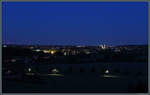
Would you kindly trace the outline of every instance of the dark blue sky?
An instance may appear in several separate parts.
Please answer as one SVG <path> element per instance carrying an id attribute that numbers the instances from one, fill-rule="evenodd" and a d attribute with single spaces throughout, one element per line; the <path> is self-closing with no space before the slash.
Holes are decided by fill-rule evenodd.
<path id="1" fill-rule="evenodd" d="M 132 44 L 148 44 L 148 3 L 140 2 L 112 2 L 103 2 L 99 3 L 89 2 L 86 3 L 82 2 L 71 2 L 73 3 L 65 2 L 60 3 L 56 2 L 51 3 L 43 2 L 29 2 L 24 3 L 10 2 L 8 3 L 3 3 L 2 13 L 3 12 L 2 18 L 3 20 L 3 26 L 2 39 L 3 43 L 20 44 L 36 44 L 59 45 L 92 45 L 105 44 L 109 45 Z"/>

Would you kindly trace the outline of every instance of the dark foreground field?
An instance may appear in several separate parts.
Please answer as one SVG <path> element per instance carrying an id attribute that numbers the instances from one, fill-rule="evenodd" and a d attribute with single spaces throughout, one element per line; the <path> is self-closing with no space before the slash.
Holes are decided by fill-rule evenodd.
<path id="1" fill-rule="evenodd" d="M 55 92 L 59 93 L 66 92 L 78 92 L 83 93 L 81 92 L 104 93 L 146 93 L 148 90 L 148 81 L 146 64 L 145 63 L 115 63 L 100 63 L 102 64 L 96 63 L 91 64 L 83 65 L 85 64 L 79 64 L 81 65 L 76 64 L 68 66 L 67 64 L 42 65 L 38 67 L 42 68 L 40 70 L 41 74 L 40 72 L 37 76 L 29 76 L 25 77 L 22 79 L 12 79 L 7 77 L 3 77 L 3 92 L 6 93 L 13 93 L 20 92 L 25 93 L 23 92 L 31 93 L 35 93 L 33 92 L 40 93 L 48 93 Z M 50 67 L 56 67 L 60 69 L 60 72 L 57 74 L 53 74 L 49 72 Z M 108 68 L 105 68 L 109 70 L 109 72 L 102 71 L 103 66 Z M 90 67 L 95 67 L 95 70 L 91 71 Z M 72 66 L 72 71 L 69 71 L 70 66 Z M 80 68 L 78 67 L 82 67 L 82 71 Z M 120 68 L 116 70 L 114 68 Z M 129 65 L 130 64 L 130 66 L 126 66 Z"/>

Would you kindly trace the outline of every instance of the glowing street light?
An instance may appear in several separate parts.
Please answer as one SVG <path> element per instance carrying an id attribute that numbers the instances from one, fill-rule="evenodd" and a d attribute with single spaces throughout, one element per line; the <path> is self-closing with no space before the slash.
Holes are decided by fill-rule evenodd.
<path id="1" fill-rule="evenodd" d="M 105 70 L 105 73 L 108 74 L 109 72 L 109 70 Z"/>
<path id="2" fill-rule="evenodd" d="M 31 72 L 31 68 L 28 68 L 28 71 Z"/>
<path id="3" fill-rule="evenodd" d="M 56 74 L 57 72 L 58 74 L 59 70 L 55 68 L 51 70 L 51 72 Z"/>

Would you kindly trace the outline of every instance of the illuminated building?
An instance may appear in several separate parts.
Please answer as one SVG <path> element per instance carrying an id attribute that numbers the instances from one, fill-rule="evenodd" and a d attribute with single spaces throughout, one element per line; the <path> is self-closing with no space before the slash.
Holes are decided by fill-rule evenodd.
<path id="1" fill-rule="evenodd" d="M 76 53 L 74 49 L 71 53 L 73 54 L 71 55 L 75 55 Z"/>
<path id="2" fill-rule="evenodd" d="M 50 53 L 53 55 L 56 51 L 55 50 L 51 50 Z"/>
<path id="3" fill-rule="evenodd" d="M 64 54 L 65 56 L 70 54 L 70 52 L 69 51 L 65 51 Z"/>
<path id="4" fill-rule="evenodd" d="M 50 53 L 50 51 L 48 50 L 43 50 L 44 53 Z"/>
<path id="5" fill-rule="evenodd" d="M 38 52 L 42 51 L 39 49 L 34 50 L 37 52 Z"/>
<path id="6" fill-rule="evenodd" d="M 105 45 L 100 45 L 101 50 L 102 49 L 106 49 L 106 45 L 104 44 Z"/>
<path id="7" fill-rule="evenodd" d="M 67 54 L 65 51 L 64 53 L 65 57 Z"/>
<path id="8" fill-rule="evenodd" d="M 52 54 L 52 55 L 56 53 L 56 50 L 43 50 L 44 53 L 48 53 Z"/>

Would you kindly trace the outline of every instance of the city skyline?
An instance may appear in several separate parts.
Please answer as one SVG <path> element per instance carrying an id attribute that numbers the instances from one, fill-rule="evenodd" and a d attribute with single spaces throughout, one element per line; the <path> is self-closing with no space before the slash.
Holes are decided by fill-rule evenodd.
<path id="1" fill-rule="evenodd" d="M 16 44 L 28 44 L 51 45 L 97 45 L 101 44 L 112 45 L 130 45 L 148 44 L 148 4 L 144 2 L 128 2 L 124 3 L 118 2 L 101 2 L 97 3 L 90 2 L 86 3 L 80 2 L 76 2 L 68 3 L 70 2 L 56 3 L 57 2 L 49 3 L 38 2 L 34 3 L 32 2 L 24 3 L 20 3 L 14 2 L 4 3 L 3 1 L 3 9 L 2 7 L 3 16 L 2 41 L 3 44 L 11 43 Z"/>

